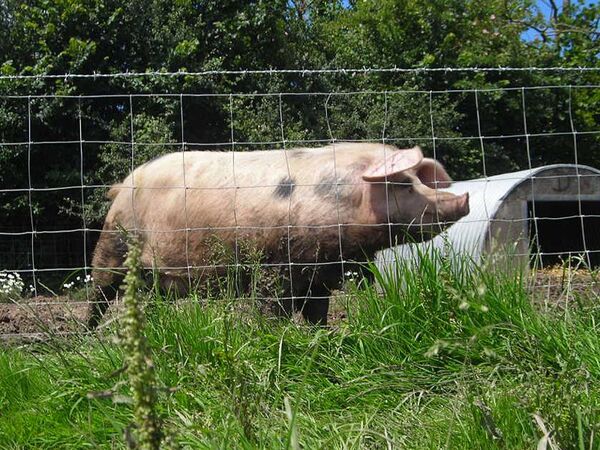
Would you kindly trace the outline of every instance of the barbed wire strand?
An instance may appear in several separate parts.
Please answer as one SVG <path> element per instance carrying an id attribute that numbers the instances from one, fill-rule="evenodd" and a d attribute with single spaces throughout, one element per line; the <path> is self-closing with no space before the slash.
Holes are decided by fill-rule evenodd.
<path id="1" fill-rule="evenodd" d="M 377 68 L 338 68 L 316 69 L 251 69 L 229 70 L 181 71 L 151 71 L 139 72 L 131 71 L 107 73 L 89 73 L 83 74 L 73 73 L 51 74 L 10 74 L 0 75 L 0 80 L 54 79 L 65 79 L 90 78 L 94 79 L 103 78 L 186 77 L 196 77 L 242 75 L 269 75 L 290 74 L 304 76 L 326 74 L 335 74 L 350 75 L 355 74 L 406 73 L 410 74 L 429 73 L 451 73 L 460 72 L 464 73 L 475 72 L 599 72 L 600 67 L 588 67 L 584 66 L 570 67 L 562 66 L 540 67 L 520 67 L 500 66 L 498 67 L 431 67 L 403 68 L 399 67 Z"/>

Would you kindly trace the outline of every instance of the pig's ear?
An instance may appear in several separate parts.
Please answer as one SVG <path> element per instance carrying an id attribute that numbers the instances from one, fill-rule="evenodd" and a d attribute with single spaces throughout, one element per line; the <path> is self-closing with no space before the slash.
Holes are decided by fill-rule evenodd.
<path id="1" fill-rule="evenodd" d="M 452 180 L 442 165 L 436 160 L 428 158 L 424 158 L 417 170 L 417 175 L 421 182 L 431 188 L 446 188 L 450 186 L 452 182 Z"/>
<path id="2" fill-rule="evenodd" d="M 423 159 L 423 155 L 420 148 L 417 146 L 410 149 L 404 149 L 400 150 L 388 151 L 385 157 L 369 166 L 362 175 L 363 180 L 368 181 L 382 181 L 394 175 L 415 167 L 419 165 Z"/>

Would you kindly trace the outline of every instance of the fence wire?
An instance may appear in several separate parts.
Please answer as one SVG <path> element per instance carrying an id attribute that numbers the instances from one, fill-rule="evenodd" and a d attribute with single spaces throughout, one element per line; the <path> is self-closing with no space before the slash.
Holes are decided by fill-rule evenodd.
<path id="1" fill-rule="evenodd" d="M 238 271 L 252 266 L 242 259 L 244 235 L 262 236 L 263 242 L 278 234 L 285 237 L 283 258 L 260 261 L 260 269 L 288 269 L 290 295 L 281 298 L 295 300 L 293 270 L 336 269 L 342 287 L 353 264 L 368 264 L 368 258 L 347 257 L 345 237 L 350 228 L 385 229 L 389 249 L 398 243 L 392 229 L 414 225 L 420 214 L 409 221 L 398 221 L 391 212 L 393 181 L 386 179 L 380 183 L 385 187 L 385 221 L 350 221 L 341 213 L 349 208 L 344 192 L 365 189 L 365 181 L 349 178 L 338 161 L 346 143 L 381 143 L 384 164 L 388 164 L 393 147 L 405 148 L 419 143 L 434 160 L 443 158 L 446 166 L 464 180 L 461 161 L 454 155 L 441 152 L 443 145 L 471 145 L 479 161 L 479 178 L 469 181 L 472 208 L 483 208 L 483 213 L 461 219 L 465 237 L 481 239 L 478 253 L 495 253 L 497 239 L 513 238 L 521 242 L 510 255 L 528 262 L 535 259 L 543 265 L 576 256 L 588 269 L 597 269 L 600 251 L 597 228 L 600 224 L 600 171 L 581 165 L 582 155 L 600 151 L 596 148 L 582 148 L 581 139 L 592 141 L 600 132 L 597 126 L 580 130 L 576 125 L 578 112 L 574 92 L 597 95 L 600 84 L 557 84 L 438 90 L 351 90 L 343 92 L 293 92 L 167 93 L 163 92 L 78 95 L 40 94 L 0 95 L 0 100 L 26 104 L 26 140 L 0 140 L 0 150 L 9 148 L 26 155 L 27 172 L 22 174 L 22 185 L 0 185 L 0 196 L 27 194 L 28 220 L 0 230 L 1 272 L 22 274 L 29 287 L 29 306 L 46 305 L 46 297 L 53 297 L 54 304 L 85 305 L 98 301 L 90 284 L 85 284 L 85 298 L 74 300 L 61 291 L 76 275 L 89 282 L 92 266 L 93 245 L 102 234 L 122 234 L 118 229 L 103 230 L 101 222 L 87 218 L 91 196 L 109 189 L 116 178 L 109 183 L 96 183 L 85 170 L 88 153 L 110 146 L 128 153 L 131 183 L 120 188 L 129 194 L 133 231 L 163 243 L 183 232 L 184 248 L 171 249 L 183 256 L 184 264 L 161 264 L 161 254 L 155 254 L 151 269 L 160 273 L 181 272 L 191 287 L 196 277 L 207 270 Z M 331 149 L 332 171 L 329 178 L 334 202 L 334 223 L 325 223 L 318 217 L 298 219 L 297 211 L 303 200 L 294 197 L 293 190 L 305 192 L 321 189 L 323 183 L 296 179 L 290 160 L 292 153 L 303 147 L 309 156 L 303 164 L 311 165 L 311 149 L 325 145 Z M 31 79 L 61 79 L 139 77 L 290 74 L 306 76 L 329 74 L 407 73 L 407 69 L 366 69 L 312 70 L 211 71 L 199 73 L 162 73 L 74 74 L 31 76 L 0 76 L 6 82 Z M 201 99 L 223 100 L 229 124 L 229 140 L 204 141 L 188 136 L 189 122 L 186 105 Z M 176 137 L 164 143 L 139 136 L 141 112 L 135 107 L 138 100 L 176 102 L 179 122 Z M 71 100 L 76 102 L 76 140 L 69 136 L 35 140 L 38 102 Z M 334 100 L 370 96 L 381 100 L 380 130 L 376 136 L 362 136 L 355 132 L 343 134 L 343 114 Z M 117 101 L 115 112 L 127 114 L 130 139 L 87 139 L 84 108 L 104 100 Z M 275 136 L 266 133 L 264 139 L 247 139 L 248 130 L 238 130 L 236 101 L 274 99 Z M 80 214 L 77 225 L 56 223 L 52 229 L 38 229 L 39 214 L 36 196 L 43 194 L 67 195 L 69 191 L 77 191 Z M 79 174 L 61 185 L 41 186 L 33 174 L 41 171 L 34 158 L 46 148 L 73 152 Z M 181 182 L 145 187 L 147 173 L 134 171 L 146 161 L 146 148 L 159 148 L 161 152 L 178 151 L 181 156 Z M 514 94 L 521 108 L 521 128 L 486 134 L 486 118 L 482 105 L 482 96 L 495 97 Z M 139 204 L 135 193 L 140 190 L 183 191 L 181 210 L 184 224 L 162 227 L 143 221 L 149 207 L 159 217 L 166 204 Z M 397 97 L 416 96 L 426 107 L 426 127 L 412 135 L 394 135 L 392 105 Z M 566 129 L 532 128 L 530 110 L 538 106 L 528 96 L 566 94 Z M 288 180 L 286 185 L 248 174 L 241 155 L 254 150 L 272 147 L 272 155 L 284 157 L 277 179 Z M 440 103 L 451 102 L 449 95 L 469 97 L 474 131 L 453 130 L 451 134 L 444 127 L 444 117 L 437 117 Z M 191 150 L 217 150 L 231 153 L 230 165 L 210 166 L 212 179 L 231 178 L 231 185 L 199 185 L 189 167 L 203 159 Z M 496 167 L 488 154 L 497 141 L 524 147 L 524 171 L 495 178 Z M 233 262 L 198 263 L 201 248 L 192 246 L 192 235 L 232 237 Z M 321 136 L 302 137 L 285 122 L 289 102 L 302 105 L 324 121 Z M 337 241 L 337 251 L 323 260 L 309 261 L 297 257 L 302 250 L 295 241 L 297 234 L 326 235 Z M 539 172 L 538 167 L 540 141 L 570 138 L 573 157 L 559 162 L 564 164 Z M 595 68 L 465 68 L 411 69 L 410 73 L 443 72 L 595 72 Z M 210 213 L 231 214 L 232 220 L 204 221 L 205 207 L 189 200 L 202 193 L 222 202 L 213 202 Z M 282 220 L 268 222 L 274 200 L 265 192 L 279 192 L 288 205 Z M 74 256 L 49 263 L 48 252 L 43 251 L 42 240 L 55 238 L 54 252 L 58 253 L 62 243 Z M 578 226 L 570 225 L 575 236 L 549 237 L 544 234 L 552 223 L 576 221 Z M 564 212 L 558 205 L 555 214 L 540 202 L 567 202 L 576 206 L 575 211 Z M 406 253 L 385 252 L 376 257 L 382 268 Z M 247 200 L 251 191 L 255 198 L 263 197 L 261 209 L 255 205 L 239 204 L 240 195 Z M 256 164 L 280 169 L 268 154 L 261 153 Z M 501 182 L 512 187 L 500 195 L 496 192 Z M 50 277 L 61 280 L 55 289 L 48 288 Z M 232 211 L 227 211 L 227 192 L 232 192 Z M 563 240 L 563 246 L 548 246 L 547 241 Z M 568 188 L 549 192 L 551 183 Z M 543 285 L 549 290 L 560 285 L 549 281 Z M 122 265 L 108 266 L 104 269 L 120 270 Z M 247 223 L 249 214 L 254 214 L 255 223 Z M 65 244 L 80 239 L 79 247 Z M 506 232 L 509 228 L 521 230 L 517 234 Z M 310 172 L 324 169 L 315 165 Z M 218 112 L 208 110 L 205 117 Z M 537 213 L 542 204 L 544 214 Z M 434 180 L 438 169 L 434 166 Z"/>

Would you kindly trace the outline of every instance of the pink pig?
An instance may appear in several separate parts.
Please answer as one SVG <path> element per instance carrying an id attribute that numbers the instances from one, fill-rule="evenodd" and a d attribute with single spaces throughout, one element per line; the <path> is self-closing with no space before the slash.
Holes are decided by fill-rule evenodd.
<path id="1" fill-rule="evenodd" d="M 325 147 L 245 152 L 191 151 L 167 154 L 138 167 L 120 184 L 114 185 L 108 193 L 112 203 L 93 257 L 93 273 L 100 300 L 92 312 L 91 325 L 96 325 L 122 280 L 126 247 L 119 229 L 137 232 L 142 245 L 142 262 L 146 268 L 159 267 L 161 282 L 185 291 L 190 277 L 203 278 L 212 266 L 213 274 L 224 275 L 225 268 L 214 267 L 210 247 L 216 240 L 236 253 L 241 242 L 251 242 L 263 255 L 263 263 L 280 268 L 284 295 L 277 303 L 279 312 L 287 314 L 300 310 L 309 323 L 326 324 L 330 290 L 339 287 L 348 264 L 372 258 L 378 250 L 410 240 L 420 241 L 429 239 L 469 212 L 468 193 L 459 196 L 436 189 L 450 186 L 451 180 L 441 163 L 424 157 L 419 147 L 404 149 L 378 143 L 336 143 Z"/>

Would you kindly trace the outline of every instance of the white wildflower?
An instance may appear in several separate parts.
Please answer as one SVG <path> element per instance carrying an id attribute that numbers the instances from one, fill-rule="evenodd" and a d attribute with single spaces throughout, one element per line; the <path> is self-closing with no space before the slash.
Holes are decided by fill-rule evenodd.
<path id="1" fill-rule="evenodd" d="M 359 274 L 357 273 L 359 272 L 349 270 L 344 273 L 345 277 L 346 277 L 351 280 L 353 280 L 357 278 Z"/>
<path id="2" fill-rule="evenodd" d="M 15 272 L 15 273 L 0 272 L 0 294 L 2 294 L 2 298 L 0 298 L 0 301 L 8 299 L 14 300 L 20 296 L 24 288 L 24 284 L 19 273 Z"/>

